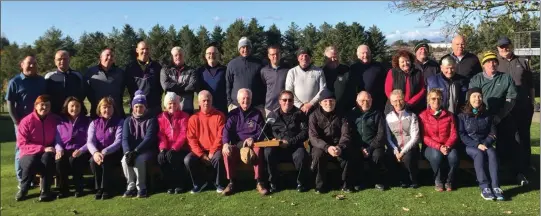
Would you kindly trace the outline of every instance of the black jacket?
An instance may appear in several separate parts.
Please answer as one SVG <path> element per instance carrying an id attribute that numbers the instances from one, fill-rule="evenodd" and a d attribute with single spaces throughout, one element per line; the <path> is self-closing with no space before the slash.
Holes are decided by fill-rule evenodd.
<path id="1" fill-rule="evenodd" d="M 469 79 L 478 73 L 482 72 L 483 71 L 479 60 L 477 56 L 468 52 L 467 51 L 463 58 L 459 61 L 457 59 L 457 63 L 455 67 L 456 73 L 466 77 L 468 79 Z M 440 66 L 441 64 L 441 60 L 445 58 L 446 57 L 451 56 L 456 59 L 454 55 L 448 54 L 443 56 L 440 60 Z"/>
<path id="2" fill-rule="evenodd" d="M 425 85 L 428 78 L 439 73 L 440 73 L 440 65 L 435 61 L 430 59 L 429 58 L 425 64 L 424 62 L 424 64 L 417 60 L 415 60 L 414 65 L 417 69 L 421 71 L 423 76 L 425 80 Z"/>
<path id="3" fill-rule="evenodd" d="M 350 131 L 348 123 L 346 118 L 342 117 L 339 113 L 333 112 L 329 113 L 325 113 L 321 107 L 318 107 L 309 117 L 309 139 L 313 147 L 323 149 L 326 153 L 329 146 L 338 146 L 343 150 L 347 148 L 350 144 Z"/>
<path id="4" fill-rule="evenodd" d="M 336 110 L 339 112 L 347 112 L 353 108 L 355 99 L 355 88 L 352 83 L 350 77 L 350 70 L 349 66 L 339 64 L 336 68 L 332 69 L 325 64 L 322 68 L 326 81 L 328 90 L 334 93 L 336 100 Z"/>
<path id="5" fill-rule="evenodd" d="M 56 71 L 50 72 L 45 75 L 46 85 L 46 92 L 51 98 L 51 111 L 56 114 L 60 115 L 66 98 L 72 96 L 78 98 L 82 103 L 85 97 L 85 84 L 83 76 L 79 72 L 69 69 L 69 72 L 62 72 Z M 88 114 L 83 102 L 81 109 L 84 115 Z"/>
<path id="6" fill-rule="evenodd" d="M 378 62 L 373 61 L 368 64 L 365 64 L 359 61 L 351 65 L 351 80 L 356 90 L 355 92 L 358 93 L 364 90 L 370 93 L 373 99 L 373 109 L 383 111 L 387 100 L 384 89 L 387 72 L 383 66 L 383 65 Z"/>
<path id="7" fill-rule="evenodd" d="M 249 88 L 252 92 L 252 105 L 254 106 L 263 105 L 265 102 L 265 86 L 262 81 L 260 73 L 262 66 L 261 61 L 254 57 L 250 56 L 246 57 L 238 56 L 229 62 L 227 66 L 226 75 L 226 92 L 227 96 L 228 104 L 233 104 L 238 106 L 237 97 L 238 90 L 242 88 Z"/>
<path id="8" fill-rule="evenodd" d="M 363 112 L 360 108 L 356 107 L 350 112 L 348 116 L 348 120 L 349 124 L 352 129 L 352 142 L 356 145 L 363 148 L 367 148 L 370 153 L 375 149 L 384 148 L 385 144 L 385 118 L 381 111 L 377 111 L 372 109 L 367 112 Z"/>
<path id="9" fill-rule="evenodd" d="M 276 120 L 275 123 L 270 126 L 272 132 L 269 137 L 270 139 L 275 138 L 279 140 L 286 140 L 288 144 L 288 148 L 304 148 L 304 143 L 308 138 L 308 119 L 304 113 L 300 111 L 297 107 L 293 107 L 288 113 L 283 113 L 281 109 L 278 108 L 271 112 L 267 118 L 273 118 Z"/>
<path id="10" fill-rule="evenodd" d="M 195 73 L 199 82 L 199 87 L 197 87 L 197 92 L 204 90 L 209 91 L 212 95 L 212 103 L 214 107 L 225 114 L 229 113 L 227 112 L 227 106 L 228 106 L 227 102 L 225 72 L 226 74 L 226 67 L 220 64 L 213 68 L 206 64 L 197 69 Z M 210 71 L 217 71 L 214 75 Z"/>
<path id="11" fill-rule="evenodd" d="M 161 108 L 161 97 L 163 93 L 162 87 L 160 83 L 160 75 L 162 67 L 159 63 L 150 59 L 148 65 L 146 65 L 144 72 L 139 64 L 137 58 L 136 60 L 127 65 L 124 72 L 125 76 L 124 80 L 126 84 L 127 89 L 130 96 L 130 101 L 132 100 L 137 90 L 142 90 L 146 98 L 148 107 L 153 108 Z"/>

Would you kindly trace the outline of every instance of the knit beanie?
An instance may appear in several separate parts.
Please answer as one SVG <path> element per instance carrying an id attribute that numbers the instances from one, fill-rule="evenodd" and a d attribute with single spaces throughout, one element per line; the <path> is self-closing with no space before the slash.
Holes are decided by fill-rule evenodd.
<path id="1" fill-rule="evenodd" d="M 249 46 L 247 47 L 252 48 L 252 45 L 250 40 L 246 37 L 241 37 L 241 38 L 238 43 L 238 50 L 240 50 L 240 48 L 244 46 Z"/>
<path id="2" fill-rule="evenodd" d="M 133 109 L 134 105 L 139 104 L 145 105 L 145 107 L 147 106 L 146 97 L 143 92 L 142 90 L 137 90 L 131 104 L 131 105 Z"/>
<path id="3" fill-rule="evenodd" d="M 482 95 L 482 89 L 477 87 L 475 87 L 470 89 L 469 89 L 466 94 L 466 101 L 469 101 L 472 94 L 474 93 L 478 93 Z"/>
<path id="4" fill-rule="evenodd" d="M 180 99 L 178 95 L 176 93 L 172 92 L 167 92 L 164 97 L 163 102 L 163 107 L 167 107 L 167 106 L 170 101 L 174 101 L 175 103 L 180 104 Z"/>
<path id="5" fill-rule="evenodd" d="M 423 47 L 428 51 L 426 52 L 430 52 L 430 51 L 429 47 L 427 43 L 420 43 L 416 45 L 414 49 L 414 52 L 418 52 L 416 51 L 422 47 Z"/>

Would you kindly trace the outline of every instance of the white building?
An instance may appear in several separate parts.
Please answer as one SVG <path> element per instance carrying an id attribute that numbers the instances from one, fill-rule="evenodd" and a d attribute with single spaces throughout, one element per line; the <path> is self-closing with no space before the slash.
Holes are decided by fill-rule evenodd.
<path id="1" fill-rule="evenodd" d="M 432 48 L 443 48 L 450 49 L 452 45 L 451 43 L 428 43 L 428 45 Z"/>

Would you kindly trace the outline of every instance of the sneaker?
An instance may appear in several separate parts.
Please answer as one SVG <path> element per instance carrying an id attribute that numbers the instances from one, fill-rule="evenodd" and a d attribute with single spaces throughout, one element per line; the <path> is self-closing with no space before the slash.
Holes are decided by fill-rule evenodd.
<path id="1" fill-rule="evenodd" d="M 225 189 L 221 186 L 219 185 L 214 186 L 216 187 L 216 192 L 218 193 L 222 193 L 224 190 Z"/>
<path id="2" fill-rule="evenodd" d="M 275 193 L 278 192 L 278 186 L 277 188 L 276 184 L 271 183 L 270 186 L 269 192 L 271 193 Z"/>
<path id="3" fill-rule="evenodd" d="M 18 201 L 22 201 L 26 198 L 27 192 L 28 191 L 25 191 L 19 190 L 16 195 L 15 200 Z"/>
<path id="4" fill-rule="evenodd" d="M 256 189 L 260 195 L 268 195 L 269 191 L 267 190 L 263 184 L 264 183 L 257 183 L 256 188 Z"/>
<path id="5" fill-rule="evenodd" d="M 299 192 L 306 192 L 307 190 L 307 189 L 304 185 L 300 184 L 298 184 L 296 190 Z"/>
<path id="6" fill-rule="evenodd" d="M 504 195 L 503 194 L 503 190 L 500 188 L 493 188 L 493 191 L 494 195 L 498 201 L 504 201 L 505 199 Z"/>
<path id="7" fill-rule="evenodd" d="M 129 190 L 125 191 L 125 193 L 123 195 L 124 198 L 132 198 L 136 196 L 137 194 L 137 190 L 133 189 L 134 190 Z"/>
<path id="8" fill-rule="evenodd" d="M 99 191 L 98 189 L 95 195 L 95 199 L 98 200 L 102 199 L 103 191 L 100 189 Z"/>
<path id="9" fill-rule="evenodd" d="M 446 191 L 450 192 L 451 191 L 453 190 L 452 184 L 450 183 L 446 183 L 445 185 Z"/>
<path id="10" fill-rule="evenodd" d="M 360 191 L 364 189 L 364 185 L 362 184 L 361 184 L 354 186 L 353 190 L 354 189 L 356 191 Z"/>
<path id="11" fill-rule="evenodd" d="M 381 184 L 375 184 L 375 188 L 380 191 L 384 191 L 385 189 L 385 185 Z"/>
<path id="12" fill-rule="evenodd" d="M 435 186 L 435 190 L 439 192 L 443 192 L 444 190 L 444 188 L 442 187 L 444 187 L 442 183 L 436 183 Z"/>
<path id="13" fill-rule="evenodd" d="M 175 194 L 175 189 L 172 188 L 167 190 L 167 194 Z"/>
<path id="14" fill-rule="evenodd" d="M 494 196 L 490 188 L 485 188 L 481 190 L 481 196 L 486 200 L 494 200 L 495 197 Z"/>
<path id="15" fill-rule="evenodd" d="M 206 182 L 201 186 L 194 185 L 193 189 L 189 192 L 192 194 L 199 193 L 208 185 L 208 182 Z"/>
<path id="16" fill-rule="evenodd" d="M 148 197 L 147 190 L 145 189 L 140 189 L 137 194 L 137 198 L 144 198 Z"/>
<path id="17" fill-rule="evenodd" d="M 516 176 L 518 182 L 520 186 L 524 186 L 529 184 L 529 182 L 523 174 L 518 174 L 517 177 Z"/>
<path id="18" fill-rule="evenodd" d="M 226 187 L 222 192 L 223 195 L 226 196 L 232 195 L 234 192 L 234 188 L 233 183 L 229 183 Z"/>
<path id="19" fill-rule="evenodd" d="M 112 196 L 107 192 L 103 192 L 102 196 L 101 197 L 102 200 L 106 200 L 112 198 Z"/>
<path id="20" fill-rule="evenodd" d="M 175 194 L 180 194 L 184 192 L 184 189 L 180 187 L 178 187 L 174 189 Z"/>

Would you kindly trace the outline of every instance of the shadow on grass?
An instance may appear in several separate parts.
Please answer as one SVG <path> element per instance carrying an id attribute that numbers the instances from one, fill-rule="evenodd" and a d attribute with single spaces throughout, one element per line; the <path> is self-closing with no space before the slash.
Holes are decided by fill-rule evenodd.
<path id="1" fill-rule="evenodd" d="M 15 133 L 14 126 L 11 120 L 11 119 L 3 117 L 1 118 L 0 119 L 0 142 L 14 142 L 15 140 Z"/>

